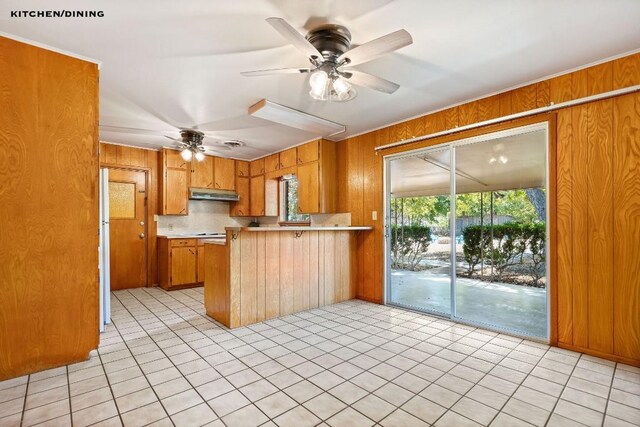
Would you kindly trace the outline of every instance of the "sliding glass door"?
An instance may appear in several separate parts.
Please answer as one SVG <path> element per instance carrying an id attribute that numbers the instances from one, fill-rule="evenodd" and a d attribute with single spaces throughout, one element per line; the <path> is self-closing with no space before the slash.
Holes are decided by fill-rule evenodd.
<path id="1" fill-rule="evenodd" d="M 390 162 L 391 184 L 389 215 L 387 230 L 389 237 L 389 263 L 390 273 L 389 298 L 392 303 L 414 309 L 441 314 L 451 315 L 451 270 L 452 260 L 450 240 L 451 235 L 450 220 L 450 207 L 451 181 L 449 172 L 451 155 L 451 148 L 447 148 L 396 159 Z M 424 185 L 425 181 L 430 183 L 428 190 Z"/>
<path id="2" fill-rule="evenodd" d="M 548 334 L 546 238 L 547 125 L 535 125 L 456 142 L 436 149 L 428 149 L 386 158 L 387 192 L 387 302 L 393 304 L 444 316 L 467 323 L 545 340 Z"/>

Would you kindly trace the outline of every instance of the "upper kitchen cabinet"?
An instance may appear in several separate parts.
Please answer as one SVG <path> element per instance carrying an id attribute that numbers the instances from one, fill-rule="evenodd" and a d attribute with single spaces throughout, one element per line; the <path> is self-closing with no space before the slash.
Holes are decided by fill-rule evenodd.
<path id="1" fill-rule="evenodd" d="M 319 159 L 319 154 L 320 140 L 316 140 L 297 147 L 297 164 L 302 164 L 320 160 Z"/>
<path id="2" fill-rule="evenodd" d="M 250 216 L 250 187 L 249 166 L 249 162 L 236 160 L 236 192 L 239 197 L 239 201 L 230 204 L 230 216 Z"/>
<path id="3" fill-rule="evenodd" d="M 266 159 L 262 158 L 250 162 L 250 173 L 251 177 L 257 176 L 260 175 L 264 175 L 265 171 L 265 160 Z"/>
<path id="4" fill-rule="evenodd" d="M 189 175 L 191 172 L 190 163 L 183 160 L 178 151 L 164 148 L 161 151 L 159 158 L 161 174 L 159 174 L 160 200 L 159 206 L 161 215 L 188 215 L 188 197 Z"/>
<path id="5" fill-rule="evenodd" d="M 280 164 L 279 162 L 280 169 L 289 168 L 295 166 L 297 163 L 297 150 L 294 146 L 294 148 L 288 149 L 280 152 Z"/>
<path id="6" fill-rule="evenodd" d="M 299 184 L 298 189 L 298 212 L 307 214 L 328 213 L 335 213 L 336 205 L 336 193 L 335 189 L 336 165 L 336 146 L 334 142 L 324 140 L 320 140 L 308 144 L 315 144 L 318 148 L 318 153 L 317 160 L 312 160 L 305 162 L 300 162 L 297 168 L 297 175 Z M 298 147 L 298 160 L 302 160 L 299 154 L 303 154 L 305 160 L 313 159 L 313 147 L 300 149 L 305 146 Z"/>
<path id="7" fill-rule="evenodd" d="M 280 153 L 276 153 L 265 157 L 264 160 L 264 165 L 265 173 L 269 173 L 274 172 L 280 169 Z"/>
<path id="8" fill-rule="evenodd" d="M 249 162 L 245 161 L 237 160 L 235 161 L 236 175 L 238 177 L 249 177 L 250 175 L 249 171 L 250 165 L 249 167 Z"/>
<path id="9" fill-rule="evenodd" d="M 193 160 L 191 163 L 190 187 L 213 189 L 214 187 L 214 157 L 210 156 L 205 156 L 205 160 L 201 161 Z"/>
<path id="10" fill-rule="evenodd" d="M 235 170 L 235 159 L 227 159 L 218 157 L 214 157 L 214 188 L 220 190 L 228 190 L 232 191 L 235 190 L 236 173 Z"/>

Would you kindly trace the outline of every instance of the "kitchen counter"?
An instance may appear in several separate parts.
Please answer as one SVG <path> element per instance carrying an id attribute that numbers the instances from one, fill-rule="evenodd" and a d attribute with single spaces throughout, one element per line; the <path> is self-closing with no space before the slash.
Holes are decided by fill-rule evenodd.
<path id="1" fill-rule="evenodd" d="M 267 226 L 265 227 L 226 227 L 226 231 L 239 231 L 262 232 L 275 232 L 298 231 L 354 231 L 371 230 L 374 228 L 370 226 Z"/>
<path id="2" fill-rule="evenodd" d="M 201 239 L 222 238 L 226 237 L 224 232 L 220 233 L 209 233 L 205 234 L 195 233 L 173 234 L 160 234 L 157 236 L 158 238 L 175 239 Z"/>
<path id="3" fill-rule="evenodd" d="M 204 243 L 205 286 L 204 297 L 206 314 L 230 328 L 247 325 L 314 308 L 325 306 L 354 298 L 357 284 L 356 276 L 357 264 L 355 256 L 358 234 L 362 230 L 371 230 L 371 227 L 318 227 L 300 226 L 296 227 L 227 227 L 227 238 L 225 242 Z"/>

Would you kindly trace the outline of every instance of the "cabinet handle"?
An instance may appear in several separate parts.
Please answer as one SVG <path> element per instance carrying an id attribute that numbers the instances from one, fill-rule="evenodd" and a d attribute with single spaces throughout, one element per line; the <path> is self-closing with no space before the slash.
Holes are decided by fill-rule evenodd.
<path id="1" fill-rule="evenodd" d="M 190 248 L 189 251 L 190 253 L 195 255 L 195 251 L 194 253 Z"/>
<path id="2" fill-rule="evenodd" d="M 215 183 L 215 187 L 218 188 L 220 188 L 220 185 L 217 183 Z"/>
<path id="3" fill-rule="evenodd" d="M 182 213 L 186 211 L 186 208 L 184 208 L 179 212 Z"/>
<path id="4" fill-rule="evenodd" d="M 213 182 L 211 182 L 206 186 L 211 187 L 213 184 Z"/>
<path id="5" fill-rule="evenodd" d="M 301 159 L 299 157 L 297 160 L 298 164 L 302 164 L 303 163 Z"/>

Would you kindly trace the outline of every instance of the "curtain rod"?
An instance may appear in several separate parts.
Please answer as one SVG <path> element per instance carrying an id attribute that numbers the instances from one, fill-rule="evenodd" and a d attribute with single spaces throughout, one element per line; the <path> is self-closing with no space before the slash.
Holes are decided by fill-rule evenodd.
<path id="1" fill-rule="evenodd" d="M 581 98 L 530 110 L 523 112 L 462 126 L 443 131 L 417 137 L 403 140 L 380 146 L 374 148 L 375 152 L 412 143 L 427 140 L 468 130 L 474 129 L 493 124 L 496 124 L 512 120 L 531 116 L 564 108 L 609 98 L 640 91 L 640 84 Z"/>

